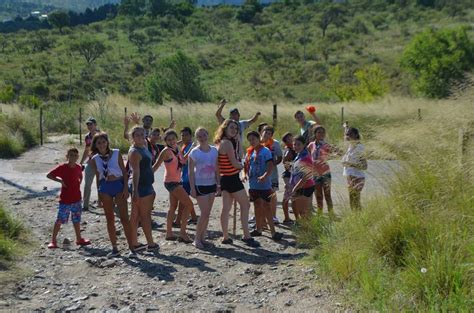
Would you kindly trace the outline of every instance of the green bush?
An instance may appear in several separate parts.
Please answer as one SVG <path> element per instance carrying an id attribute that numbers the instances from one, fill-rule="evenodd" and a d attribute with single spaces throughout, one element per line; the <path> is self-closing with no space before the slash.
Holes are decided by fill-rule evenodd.
<path id="1" fill-rule="evenodd" d="M 474 66 L 474 43 L 470 40 L 465 27 L 453 29 L 436 30 L 430 29 L 416 36 L 405 49 L 401 61 L 401 66 L 414 76 L 415 82 L 414 86 L 417 91 L 426 96 L 433 98 L 442 98 L 448 96 L 453 82 L 462 79 L 465 71 L 471 70 Z"/>
<path id="2" fill-rule="evenodd" d="M 15 219 L 6 211 L 2 205 L 0 205 L 0 262 L 6 260 L 11 260 L 16 252 L 17 241 L 19 240 L 24 230 L 23 226 L 19 221 Z"/>
<path id="3" fill-rule="evenodd" d="M 15 98 L 15 92 L 13 86 L 9 85 L 7 85 L 1 89 L 0 90 L 0 102 L 5 103 L 12 103 Z"/>
<path id="4" fill-rule="evenodd" d="M 188 101 L 193 102 L 202 101 L 206 101 L 207 96 L 200 82 L 200 72 L 199 67 L 196 62 L 179 50 L 175 55 L 166 58 L 161 61 L 155 74 L 147 79 L 147 90 L 150 100 L 162 104 L 165 96 L 179 102 L 184 102 Z"/>
<path id="5" fill-rule="evenodd" d="M 24 96 L 20 96 L 18 100 L 21 105 L 31 109 L 36 109 L 40 108 L 42 104 L 41 100 L 34 96 L 30 95 L 26 95 Z"/>

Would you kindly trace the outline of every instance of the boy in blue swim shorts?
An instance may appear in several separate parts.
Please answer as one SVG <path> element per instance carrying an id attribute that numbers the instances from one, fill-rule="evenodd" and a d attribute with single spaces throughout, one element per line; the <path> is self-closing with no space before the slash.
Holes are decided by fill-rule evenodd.
<path id="1" fill-rule="evenodd" d="M 47 178 L 60 183 L 62 185 L 59 197 L 58 215 L 54 227 L 51 241 L 48 245 L 48 248 L 52 249 L 57 248 L 57 236 L 62 224 L 66 224 L 71 216 L 76 236 L 76 244 L 82 246 L 90 245 L 92 243 L 87 239 L 81 237 L 80 228 L 82 206 L 80 186 L 82 179 L 82 167 L 77 163 L 79 156 L 79 151 L 75 148 L 70 148 L 66 154 L 67 162 L 59 165 L 47 174 Z"/>

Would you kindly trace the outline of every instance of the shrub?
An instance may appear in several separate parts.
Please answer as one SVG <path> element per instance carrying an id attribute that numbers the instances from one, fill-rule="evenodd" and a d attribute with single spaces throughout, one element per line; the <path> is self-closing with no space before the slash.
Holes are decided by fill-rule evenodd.
<path id="1" fill-rule="evenodd" d="M 381 67 L 376 64 L 374 64 L 367 67 L 357 70 L 354 75 L 359 83 L 353 88 L 355 99 L 359 101 L 366 102 L 372 101 L 376 98 L 384 96 L 388 92 L 389 88 L 386 75 Z"/>
<path id="2" fill-rule="evenodd" d="M 12 103 L 15 97 L 15 93 L 14 89 L 12 85 L 7 85 L 1 89 L 0 92 L 0 102 L 7 103 Z"/>
<path id="3" fill-rule="evenodd" d="M 16 251 L 17 241 L 24 230 L 23 226 L 19 221 L 15 219 L 0 205 L 0 262 L 6 260 L 11 260 Z"/>
<path id="4" fill-rule="evenodd" d="M 38 109 L 42 104 L 41 100 L 36 97 L 32 95 L 26 95 L 24 96 L 20 96 L 19 98 L 19 102 L 21 105 L 31 109 Z"/>
<path id="5" fill-rule="evenodd" d="M 205 101 L 207 96 L 200 82 L 200 72 L 199 67 L 196 62 L 179 50 L 175 55 L 166 58 L 161 61 L 155 74 L 148 79 L 147 84 L 147 90 L 149 98 L 153 101 L 162 104 L 163 98 L 167 95 L 172 99 L 179 102 L 194 101 Z"/>
<path id="6" fill-rule="evenodd" d="M 472 69 L 474 65 L 474 44 L 469 38 L 466 28 L 461 27 L 454 29 L 449 29 L 437 30 L 429 29 L 416 36 L 405 49 L 402 56 L 401 63 L 402 67 L 414 76 L 415 82 L 414 86 L 417 91 L 426 96 L 432 98 L 442 98 L 448 96 L 450 92 L 450 88 L 454 81 L 462 79 L 465 71 Z"/>

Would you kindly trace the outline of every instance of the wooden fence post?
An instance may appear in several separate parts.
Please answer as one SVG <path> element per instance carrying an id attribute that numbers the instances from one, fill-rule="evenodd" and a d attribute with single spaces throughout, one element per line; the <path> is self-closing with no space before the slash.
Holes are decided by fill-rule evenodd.
<path id="1" fill-rule="evenodd" d="M 40 122 L 39 120 L 40 126 L 39 124 L 40 128 L 40 143 L 42 147 L 43 145 L 43 108 L 40 108 Z"/>
<path id="2" fill-rule="evenodd" d="M 82 108 L 79 108 L 79 145 L 82 146 Z"/>
<path id="3" fill-rule="evenodd" d="M 174 118 L 173 117 L 173 109 L 174 108 L 170 107 L 170 122 L 172 122 Z"/>
<path id="4" fill-rule="evenodd" d="M 344 107 L 341 107 L 341 126 L 344 122 Z"/>
<path id="5" fill-rule="evenodd" d="M 277 104 L 273 104 L 273 127 L 276 128 L 277 126 Z"/>
<path id="6" fill-rule="evenodd" d="M 422 108 L 418 108 L 418 120 L 422 120 L 421 109 Z"/>

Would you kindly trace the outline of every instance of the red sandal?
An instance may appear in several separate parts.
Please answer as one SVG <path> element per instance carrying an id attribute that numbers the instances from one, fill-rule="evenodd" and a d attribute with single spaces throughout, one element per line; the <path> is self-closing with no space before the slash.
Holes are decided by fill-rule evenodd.
<path id="1" fill-rule="evenodd" d="M 58 248 L 56 241 L 51 241 L 48 245 L 48 249 L 54 249 Z"/>
<path id="2" fill-rule="evenodd" d="M 78 241 L 76 241 L 76 244 L 80 246 L 86 246 L 91 244 L 90 240 L 83 238 L 82 238 Z"/>

